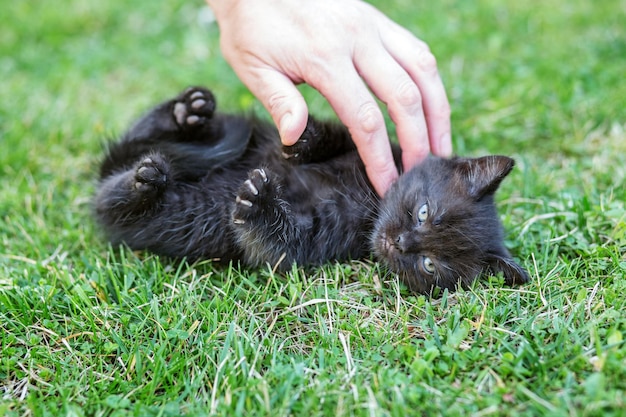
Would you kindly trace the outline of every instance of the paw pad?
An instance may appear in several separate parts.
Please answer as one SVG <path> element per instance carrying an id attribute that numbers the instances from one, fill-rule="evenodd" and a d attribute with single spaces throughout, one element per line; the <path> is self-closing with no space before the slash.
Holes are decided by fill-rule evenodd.
<path id="1" fill-rule="evenodd" d="M 135 175 L 135 183 L 134 185 L 135 189 L 143 191 L 147 189 L 147 187 L 161 188 L 166 184 L 168 175 L 167 177 L 165 162 L 158 160 L 156 162 L 154 158 L 148 157 L 141 161 L 137 168 Z"/>
<path id="2" fill-rule="evenodd" d="M 203 125 L 206 121 L 212 117 L 215 109 L 215 101 L 213 95 L 207 89 L 194 88 L 190 88 L 179 96 L 174 104 L 172 114 L 178 125 L 182 127 L 193 127 Z"/>

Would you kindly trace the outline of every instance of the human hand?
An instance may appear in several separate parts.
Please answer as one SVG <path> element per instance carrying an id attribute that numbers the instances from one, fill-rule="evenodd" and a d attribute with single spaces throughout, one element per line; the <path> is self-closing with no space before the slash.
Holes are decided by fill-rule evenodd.
<path id="1" fill-rule="evenodd" d="M 370 180 L 379 194 L 383 195 L 398 175 L 392 155 L 383 115 L 372 93 L 386 104 L 391 120 L 395 123 L 402 154 L 404 168 L 408 169 L 425 158 L 429 152 L 442 156 L 449 156 L 451 152 L 450 125 L 450 108 L 434 57 L 426 44 L 392 21 L 372 6 L 359 0 L 206 0 L 214 11 L 220 27 L 222 52 L 241 80 L 268 110 L 277 126 L 283 143 L 290 146 L 297 141 L 306 126 L 308 111 L 305 101 L 293 83 L 306 83 L 319 91 L 328 101 L 340 119 L 348 128 L 363 160 Z"/>

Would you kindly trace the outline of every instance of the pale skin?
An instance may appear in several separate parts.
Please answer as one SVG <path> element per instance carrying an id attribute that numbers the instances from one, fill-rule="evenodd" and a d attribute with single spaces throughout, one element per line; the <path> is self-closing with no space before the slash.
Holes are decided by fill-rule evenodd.
<path id="1" fill-rule="evenodd" d="M 339 118 L 349 129 L 371 181 L 378 193 L 382 196 L 398 176 L 393 160 L 383 114 L 374 97 L 386 104 L 387 111 L 396 128 L 399 143 L 402 149 L 403 167 L 408 169 L 421 161 L 430 153 L 445 157 L 452 153 L 450 107 L 434 56 L 427 45 L 372 6 L 359 0 L 206 0 L 214 12 L 220 28 L 221 48 L 224 56 L 241 80 L 268 110 L 278 129 L 283 143 L 290 146 L 297 141 L 306 126 L 309 108 L 295 85 L 304 82 L 319 91 L 331 105 Z"/>

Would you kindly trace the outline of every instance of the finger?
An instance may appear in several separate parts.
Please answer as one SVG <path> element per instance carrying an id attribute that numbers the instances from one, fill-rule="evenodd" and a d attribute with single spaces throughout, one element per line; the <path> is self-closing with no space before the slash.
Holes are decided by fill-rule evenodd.
<path id="1" fill-rule="evenodd" d="M 261 102 L 270 114 L 279 131 L 282 143 L 289 146 L 297 142 L 305 129 L 308 117 L 308 109 L 304 99 L 292 81 L 285 75 L 273 69 L 256 69 L 251 75 L 245 74 L 239 75 L 240 79 Z"/>
<path id="2" fill-rule="evenodd" d="M 408 170 L 414 165 L 424 160 L 430 151 L 429 137 L 423 108 L 421 95 L 417 85 L 402 67 L 382 48 L 369 48 L 355 55 L 355 64 L 359 73 L 377 97 L 387 104 L 388 111 L 392 120 L 396 125 L 396 129 L 402 150 L 403 166 Z"/>
<path id="3" fill-rule="evenodd" d="M 349 61 L 342 65 L 337 63 L 328 66 L 333 69 L 334 76 L 321 77 L 315 80 L 307 80 L 308 84 L 317 89 L 327 100 L 339 118 L 347 127 L 356 145 L 370 181 L 379 195 L 384 195 L 391 183 L 397 179 L 398 174 L 392 153 L 383 116 L 377 104 L 353 66 Z"/>
<path id="4" fill-rule="evenodd" d="M 443 83 L 438 71 L 436 59 L 426 44 L 416 38 L 405 29 L 394 24 L 390 29 L 381 33 L 384 46 L 399 64 L 403 67 L 419 88 L 422 98 L 422 104 L 429 136 L 430 146 L 434 154 L 442 156 L 449 156 L 452 152 L 450 116 L 450 107 Z"/>

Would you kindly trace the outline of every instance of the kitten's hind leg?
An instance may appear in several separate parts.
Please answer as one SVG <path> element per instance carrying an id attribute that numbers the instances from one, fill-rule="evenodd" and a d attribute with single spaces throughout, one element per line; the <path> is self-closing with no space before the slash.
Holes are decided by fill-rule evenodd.
<path id="1" fill-rule="evenodd" d="M 175 97 L 156 106 L 136 122 L 124 136 L 125 140 L 140 143 L 145 142 L 146 146 L 157 144 L 163 141 L 174 141 L 182 142 L 196 140 L 212 132 L 211 121 L 215 112 L 216 104 L 214 96 L 208 89 L 201 87 L 190 87 Z"/>
<path id="2" fill-rule="evenodd" d="M 237 194 L 232 217 L 238 240 L 247 262 L 252 265 L 260 265 L 265 263 L 276 264 L 285 256 L 285 267 L 297 259 L 297 248 L 299 241 L 298 230 L 295 226 L 293 217 L 289 212 L 289 204 L 280 198 L 277 181 L 267 169 L 256 169 L 251 171 L 248 178 L 240 187 Z"/>
<path id="3" fill-rule="evenodd" d="M 169 164 L 160 153 L 150 153 L 142 156 L 130 169 L 111 175 L 101 182 L 96 198 L 96 213 L 103 224 L 118 224 L 126 222 L 133 222 L 135 218 L 155 209 L 161 197 L 171 180 Z"/>
<path id="4" fill-rule="evenodd" d="M 177 124 L 183 131 L 194 132 L 206 125 L 213 116 L 216 106 L 215 98 L 209 90 L 202 87 L 190 87 L 180 94 L 174 101 L 172 113 Z"/>
<path id="5" fill-rule="evenodd" d="M 292 146 L 283 146 L 283 154 L 284 158 L 295 164 L 303 164 L 315 162 L 322 162 L 342 154 L 356 150 L 356 147 L 352 140 L 347 128 L 339 123 L 327 122 L 321 122 L 309 116 L 305 130 L 297 142 Z"/>

